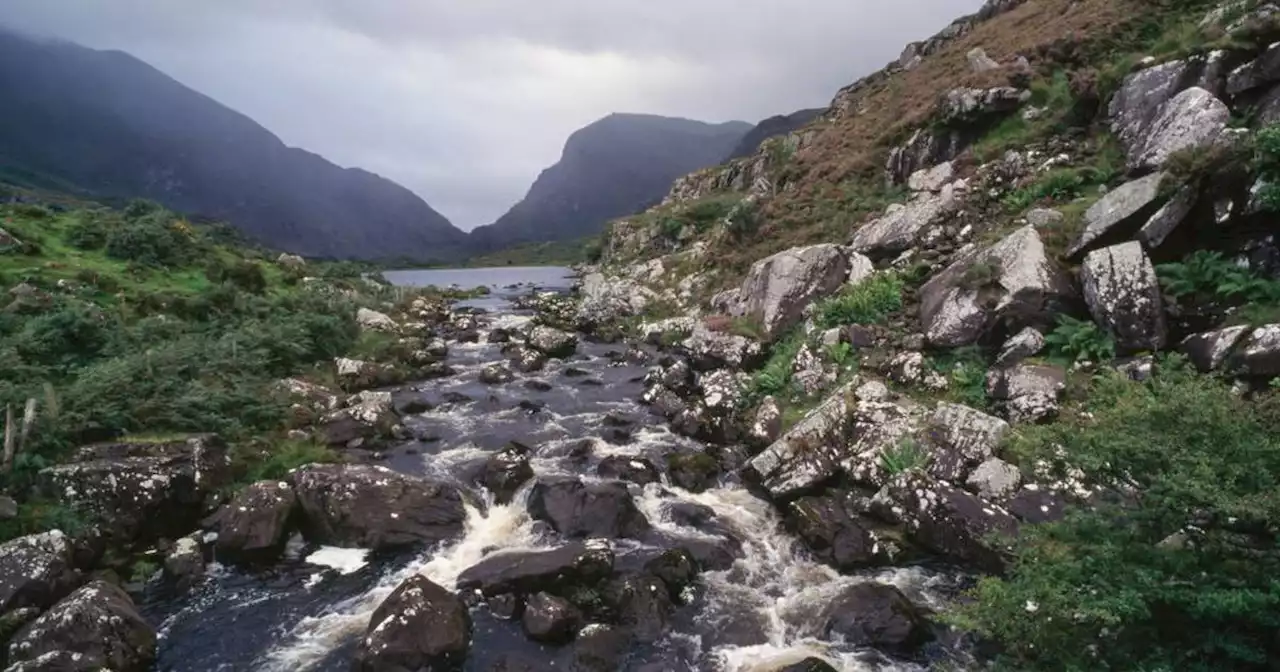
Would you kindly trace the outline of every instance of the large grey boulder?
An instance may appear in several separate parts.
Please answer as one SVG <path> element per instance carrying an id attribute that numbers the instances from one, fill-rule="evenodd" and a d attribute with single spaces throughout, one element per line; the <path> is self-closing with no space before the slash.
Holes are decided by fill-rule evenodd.
<path id="1" fill-rule="evenodd" d="M 945 161 L 931 168 L 919 170 L 911 174 L 908 179 L 908 188 L 912 191 L 940 192 L 945 185 L 955 179 L 955 171 L 954 164 L 949 161 Z"/>
<path id="2" fill-rule="evenodd" d="M 819 616 L 825 637 L 838 637 L 850 645 L 909 653 L 932 637 L 927 619 L 898 588 L 891 585 L 867 582 L 860 582 L 847 587 L 827 603 Z"/>
<path id="3" fill-rule="evenodd" d="M 905 204 L 891 204 L 885 211 L 883 215 L 864 224 L 854 233 L 849 246 L 855 251 L 876 258 L 891 257 L 924 244 L 936 233 L 939 225 L 960 207 L 962 201 L 960 183 L 953 182 L 943 186 L 938 193 L 920 192 Z"/>
<path id="4" fill-rule="evenodd" d="M 580 299 L 576 317 L 578 324 L 588 328 L 614 322 L 624 318 L 640 314 L 655 296 L 653 292 L 632 280 L 626 278 L 606 276 L 599 272 L 586 274 L 583 278 L 578 289 Z"/>
<path id="5" fill-rule="evenodd" d="M 1015 493 L 1021 482 L 1021 473 L 1017 467 L 996 457 L 991 457 L 979 465 L 967 478 L 965 484 L 966 488 L 977 494 L 984 499 L 992 501 L 1003 501 Z"/>
<path id="6" fill-rule="evenodd" d="M 1180 344 L 1179 349 L 1199 371 L 1205 373 L 1220 370 L 1227 361 L 1234 348 L 1250 330 L 1249 326 L 1240 325 L 1189 336 Z"/>
<path id="7" fill-rule="evenodd" d="M 1259 327 L 1250 332 L 1231 358 L 1231 368 L 1242 375 L 1256 377 L 1271 377 L 1280 376 L 1280 324 L 1271 324 Z"/>
<path id="8" fill-rule="evenodd" d="M 9 661 L 14 669 L 27 671 L 46 670 L 72 671 L 111 670 L 122 672 L 144 672 L 150 669 L 156 655 L 156 634 L 137 611 L 130 597 L 120 588 L 102 581 L 94 581 L 67 596 L 33 622 L 18 632 L 9 644 Z"/>
<path id="9" fill-rule="evenodd" d="M 1075 258 L 1105 242 L 1103 238 L 1121 234 L 1130 226 L 1145 220 L 1159 205 L 1160 185 L 1165 173 L 1154 173 L 1145 177 L 1128 182 L 1107 193 L 1087 210 L 1084 215 L 1085 229 L 1078 240 L 1072 244 L 1067 253 L 1069 257 Z"/>
<path id="10" fill-rule="evenodd" d="M 846 498 L 838 495 L 819 497 L 803 497 L 787 505 L 785 511 L 787 524 L 818 559 L 843 572 L 852 571 L 877 564 L 884 559 L 884 548 L 866 522 L 859 518 Z"/>
<path id="11" fill-rule="evenodd" d="M 1093 251 L 1087 255 L 1080 272 L 1086 301 L 1094 320 L 1113 335 L 1118 349 L 1124 352 L 1143 351 L 1158 351 L 1165 345 L 1167 333 L 1161 290 L 1154 268 L 1139 242 L 1130 242 Z"/>
<path id="12" fill-rule="evenodd" d="M 763 348 L 758 341 L 731 333 L 711 331 L 701 324 L 694 327 L 690 336 L 680 344 L 688 352 L 692 363 L 695 368 L 702 371 L 723 368 L 742 370 L 751 366 L 761 357 Z"/>
<path id="13" fill-rule="evenodd" d="M 994 87 L 985 89 L 975 88 L 960 88 L 949 90 L 943 97 L 939 104 L 940 117 L 944 123 L 954 124 L 975 122 L 988 117 L 1013 111 L 1030 99 L 1030 92 L 1013 87 Z"/>
<path id="14" fill-rule="evenodd" d="M 1053 315 L 1074 298 L 1075 292 L 1068 277 L 1048 255 L 1034 226 L 1025 226 L 988 249 L 966 254 L 926 283 L 920 290 L 920 318 L 928 343 L 940 347 L 957 347 L 977 342 L 997 326 L 1012 332 L 1026 326 L 1050 324 Z"/>
<path id="15" fill-rule="evenodd" d="M 1230 109 L 1213 94 L 1199 87 L 1191 87 L 1177 94 L 1163 105 L 1159 113 L 1146 129 L 1144 138 L 1136 151 L 1131 152 L 1129 164 L 1131 169 L 1159 169 L 1176 152 L 1213 145 L 1225 128 L 1230 117 Z"/>
<path id="16" fill-rule="evenodd" d="M 1046 345 L 1045 337 L 1038 329 L 1027 327 L 1009 338 L 1003 345 L 995 361 L 996 366 L 1011 366 L 1040 353 Z"/>
<path id="17" fill-rule="evenodd" d="M 790 249 L 756 262 L 751 268 L 741 287 L 740 295 L 744 304 L 745 315 L 760 322 L 766 336 L 771 338 L 780 335 L 802 320 L 805 307 L 812 302 L 833 294 L 843 286 L 849 274 L 849 258 L 840 246 L 831 243 Z"/>
<path id="18" fill-rule="evenodd" d="M 895 477 L 888 487 L 889 496 L 896 504 L 910 538 L 921 546 L 956 561 L 986 571 L 1000 572 L 1005 565 L 1010 545 L 1018 530 L 1017 520 L 1005 510 L 972 494 L 917 473 L 906 473 Z"/>
<path id="19" fill-rule="evenodd" d="M 362 328 L 370 330 L 394 333 L 399 330 L 399 325 L 390 317 L 383 313 L 362 307 L 358 309 L 356 317 L 357 322 Z"/>
<path id="20" fill-rule="evenodd" d="M 1008 422 L 964 405 L 940 402 L 928 422 L 927 438 L 934 448 L 934 457 L 929 470 L 937 479 L 962 484 L 974 468 L 992 457 L 1008 428 Z"/>
<path id="21" fill-rule="evenodd" d="M 522 551 L 508 551 L 493 553 L 460 574 L 457 585 L 460 590 L 475 590 L 487 597 L 509 593 L 528 594 L 544 591 L 565 592 L 576 587 L 591 586 L 609 577 L 613 570 L 614 554 L 607 543 L 595 541 L 571 543 L 551 550 Z"/>
<path id="22" fill-rule="evenodd" d="M 0 544 L 0 616 L 25 608 L 46 609 L 79 586 L 83 580 L 73 563 L 75 550 L 70 539 L 60 531 L 54 531 L 21 537 Z"/>
<path id="23" fill-rule="evenodd" d="M 536 326 L 530 332 L 526 343 L 530 348 L 551 358 L 565 358 L 571 356 L 577 350 L 578 340 L 574 334 L 547 326 Z"/>
<path id="24" fill-rule="evenodd" d="M 1280 80 L 1280 43 L 1274 43 L 1255 59 L 1231 71 L 1227 78 L 1227 84 L 1226 91 L 1228 95 L 1235 96 L 1245 92 Z"/>
<path id="25" fill-rule="evenodd" d="M 1143 69 L 1127 75 L 1109 103 L 1108 112 L 1112 130 L 1125 148 L 1128 156 L 1134 158 L 1146 142 L 1149 128 L 1169 100 L 1188 87 L 1196 86 L 1213 93 L 1220 92 L 1222 62 L 1220 56 L 1211 55 L 1172 61 Z"/>
<path id="26" fill-rule="evenodd" d="M 1200 192 L 1197 187 L 1189 184 L 1181 187 L 1168 202 L 1159 208 L 1142 227 L 1138 233 L 1138 239 L 1150 250 L 1158 249 L 1188 216 L 1196 204 Z"/>
<path id="27" fill-rule="evenodd" d="M 532 487 L 528 500 L 528 507 L 531 517 L 548 523 L 563 536 L 571 538 L 595 537 L 600 538 L 615 538 L 619 537 L 640 538 L 652 528 L 648 520 L 635 504 L 625 485 L 616 482 L 586 483 L 575 477 L 545 477 L 538 480 Z"/>
<path id="28" fill-rule="evenodd" d="M 392 550 L 422 544 L 434 544 L 454 537 L 463 531 L 465 513 L 460 492 L 453 485 L 404 475 L 381 466 L 363 465 L 307 465 L 293 472 L 288 479 L 297 497 L 303 534 L 310 542 L 382 550 Z"/>
<path id="29" fill-rule="evenodd" d="M 419 573 L 399 585 L 373 613 L 364 637 L 359 642 L 352 669 L 357 672 L 381 672 L 387 670 L 461 670 L 465 661 L 472 636 L 472 622 L 467 607 L 459 598 Z"/>
<path id="30" fill-rule="evenodd" d="M 1066 372 L 1060 366 L 1024 364 L 990 370 L 985 379 L 987 395 L 998 403 L 1012 423 L 1035 422 L 1056 416 L 1060 397 L 1065 388 Z"/>

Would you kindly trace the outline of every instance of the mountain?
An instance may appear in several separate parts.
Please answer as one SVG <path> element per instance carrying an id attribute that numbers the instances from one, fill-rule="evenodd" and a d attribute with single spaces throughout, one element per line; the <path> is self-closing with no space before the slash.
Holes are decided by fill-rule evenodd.
<path id="1" fill-rule="evenodd" d="M 745 134 L 729 155 L 729 159 L 743 158 L 754 154 L 763 142 L 772 137 L 783 135 L 802 128 L 825 111 L 824 108 L 801 110 L 790 114 L 771 117 L 762 121 Z"/>
<path id="2" fill-rule="evenodd" d="M 540 173 L 524 199 L 493 224 L 475 229 L 470 236 L 473 249 L 495 250 L 526 242 L 569 240 L 599 233 L 606 221 L 641 210 L 661 199 L 676 178 L 700 168 L 718 164 L 752 126 L 738 121 L 716 124 L 650 115 L 613 114 L 573 133 L 566 142 L 560 162 Z"/>
<path id="3" fill-rule="evenodd" d="M 445 258 L 466 243 L 466 236 L 415 194 L 389 180 L 359 169 L 340 167 L 315 154 L 289 146 L 253 120 L 185 86 L 130 55 L 115 51 L 98 51 L 64 42 L 37 40 L 0 29 L 0 90 L 5 91 L 0 110 L 0 177 L 34 186 L 72 189 L 94 197 L 151 198 L 179 211 L 228 221 L 253 238 L 269 246 L 306 255 L 337 258 Z"/>

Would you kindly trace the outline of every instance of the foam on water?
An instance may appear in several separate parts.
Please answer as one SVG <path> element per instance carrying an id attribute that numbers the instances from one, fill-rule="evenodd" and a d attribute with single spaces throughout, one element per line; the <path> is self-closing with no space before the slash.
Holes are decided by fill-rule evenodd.
<path id="1" fill-rule="evenodd" d="M 341 574 L 352 574 L 367 565 L 369 550 L 323 546 L 306 557 L 305 561 L 310 564 L 327 567 L 335 570 Z"/>

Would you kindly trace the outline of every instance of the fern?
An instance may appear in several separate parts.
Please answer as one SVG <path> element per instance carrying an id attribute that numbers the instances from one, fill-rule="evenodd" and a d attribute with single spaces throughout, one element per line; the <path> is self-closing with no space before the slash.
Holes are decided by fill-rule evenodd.
<path id="1" fill-rule="evenodd" d="M 1113 338 L 1091 321 L 1076 319 L 1066 315 L 1061 315 L 1057 327 L 1045 336 L 1045 341 L 1051 352 L 1070 361 L 1084 360 L 1106 362 L 1115 358 L 1115 344 Z"/>

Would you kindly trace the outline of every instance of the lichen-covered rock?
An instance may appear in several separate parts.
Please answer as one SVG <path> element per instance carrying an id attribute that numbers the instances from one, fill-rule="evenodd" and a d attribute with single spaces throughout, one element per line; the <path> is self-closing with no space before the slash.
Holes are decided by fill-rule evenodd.
<path id="1" fill-rule="evenodd" d="M 362 328 L 377 331 L 388 332 L 393 333 L 399 330 L 399 325 L 390 317 L 383 313 L 362 307 L 357 310 L 356 321 Z"/>
<path id="2" fill-rule="evenodd" d="M 576 587 L 590 587 L 609 577 L 613 571 L 614 555 L 608 543 L 598 540 L 586 542 L 576 542 L 548 550 L 526 551 L 502 551 L 491 554 L 459 575 L 457 585 L 460 590 L 475 590 L 488 597 L 509 593 L 530 594 L 545 591 L 560 593 Z"/>
<path id="3" fill-rule="evenodd" d="M 652 462 L 645 458 L 615 455 L 604 458 L 597 466 L 596 473 L 602 478 L 626 481 L 643 486 L 647 484 L 660 482 L 661 474 L 657 468 Z"/>
<path id="4" fill-rule="evenodd" d="M 542 591 L 530 596 L 527 600 L 522 618 L 523 630 L 531 640 L 552 644 L 562 644 L 571 640 L 582 623 L 583 618 L 580 610 L 566 599 Z"/>
<path id="5" fill-rule="evenodd" d="M 884 560 L 884 550 L 870 527 L 852 511 L 847 499 L 836 494 L 822 497 L 803 497 L 787 505 L 785 510 L 787 525 L 813 553 L 820 560 L 843 572 L 849 572 L 876 564 Z"/>
<path id="6" fill-rule="evenodd" d="M 389 670 L 449 670 L 462 669 L 470 645 L 472 624 L 468 609 L 460 599 L 422 575 L 416 574 L 405 581 L 393 591 L 373 613 L 365 635 L 359 643 L 352 669 L 358 672 L 381 672 Z"/>
<path id="7" fill-rule="evenodd" d="M 643 323 L 636 329 L 641 340 L 652 345 L 665 345 L 688 338 L 699 328 L 700 322 L 692 317 L 684 316 Z"/>
<path id="8" fill-rule="evenodd" d="M 877 259 L 891 257 L 919 246 L 933 234 L 936 226 L 955 212 L 961 206 L 963 189 L 961 183 L 954 182 L 944 185 L 938 193 L 920 192 L 904 205 L 896 204 L 888 206 L 883 215 L 864 224 L 854 233 L 850 245 L 853 250 Z"/>
<path id="9" fill-rule="evenodd" d="M 296 510 L 297 498 L 289 484 L 281 481 L 260 481 L 246 487 L 205 522 L 206 526 L 216 531 L 215 556 L 220 562 L 237 563 L 262 563 L 274 561 L 283 550 L 288 537 L 290 521 Z"/>
<path id="10" fill-rule="evenodd" d="M 908 180 L 908 188 L 914 191 L 938 192 L 948 183 L 955 178 L 955 171 L 953 163 L 949 161 L 945 161 L 931 168 L 919 170 L 911 174 Z"/>
<path id="11" fill-rule="evenodd" d="M 921 287 L 920 319 L 930 344 L 940 347 L 957 347 L 976 343 L 997 327 L 1012 331 L 1028 326 L 1051 324 L 1055 315 L 1074 298 L 1075 292 L 1067 276 L 1048 255 L 1035 227 L 1027 226 L 1016 231 L 988 249 L 964 255 Z"/>
<path id="12" fill-rule="evenodd" d="M 53 531 L 21 537 L 0 544 L 0 616 L 24 608 L 46 609 L 78 587 L 84 581 L 74 564 L 74 547 L 70 539 L 60 531 Z"/>
<path id="13" fill-rule="evenodd" d="M 805 307 L 812 302 L 830 295 L 842 287 L 849 275 L 849 258 L 839 245 L 822 244 L 790 249 L 756 262 L 741 285 L 740 294 L 746 316 L 759 321 L 766 336 L 771 338 L 779 335 L 801 321 Z"/>
<path id="14" fill-rule="evenodd" d="M 764 350 L 759 342 L 736 334 L 712 331 L 700 324 L 692 330 L 691 335 L 680 344 L 689 354 L 690 360 L 694 368 L 704 371 L 721 368 L 736 370 L 744 370 L 751 367 L 761 359 Z"/>
<path id="15" fill-rule="evenodd" d="M 929 471 L 938 479 L 962 484 L 976 466 L 992 457 L 1008 428 L 1008 422 L 964 405 L 941 402 L 928 421 L 927 437 L 934 450 L 934 459 Z"/>
<path id="16" fill-rule="evenodd" d="M 965 483 L 966 488 L 977 494 L 984 499 L 997 502 L 1006 499 L 1017 490 L 1021 482 L 1021 474 L 1017 467 L 998 458 L 992 457 L 978 465 L 968 477 Z"/>
<path id="17" fill-rule="evenodd" d="M 1194 185 L 1184 185 L 1175 193 L 1173 197 L 1151 216 L 1138 232 L 1138 238 L 1148 250 L 1158 249 L 1188 216 L 1196 204 L 1200 192 Z"/>
<path id="18" fill-rule="evenodd" d="M 1013 111 L 1030 99 L 1030 92 L 1013 87 L 995 87 L 986 89 L 972 88 L 960 88 L 949 90 L 939 104 L 941 121 L 951 124 L 976 122 L 988 117 Z"/>
<path id="19" fill-rule="evenodd" d="M 1170 156 L 1179 151 L 1205 147 L 1214 143 L 1225 128 L 1230 117 L 1230 110 L 1224 103 L 1211 93 L 1199 87 L 1191 87 L 1177 94 L 1163 105 L 1159 113 L 1148 126 L 1140 149 L 1130 154 L 1130 165 L 1131 169 L 1157 169 L 1163 166 Z"/>
<path id="20" fill-rule="evenodd" d="M 520 488 L 534 476 L 534 471 L 529 461 L 528 452 L 519 444 L 511 444 L 488 458 L 480 478 L 480 484 L 493 494 L 495 501 L 500 504 L 510 503 Z"/>
<path id="21" fill-rule="evenodd" d="M 1250 330 L 1248 326 L 1241 325 L 1192 335 L 1183 340 L 1179 348 L 1199 371 L 1205 373 L 1220 370 L 1227 361 L 1235 347 Z"/>
<path id="22" fill-rule="evenodd" d="M 889 484 L 889 496 L 899 506 L 908 535 L 919 545 L 941 555 L 986 571 L 999 572 L 1004 566 L 1010 543 L 1018 530 L 1017 521 L 1005 510 L 972 494 L 917 473 L 897 475 Z"/>
<path id="23" fill-rule="evenodd" d="M 1053 417 L 1058 413 L 1060 395 L 1065 388 L 1066 372 L 1060 367 L 1044 365 L 1023 364 L 990 370 L 986 377 L 986 394 L 1000 405 L 1011 422 L 1018 423 L 1030 423 Z"/>
<path id="24" fill-rule="evenodd" d="M 762 444 L 771 443 L 777 439 L 781 431 L 782 415 L 776 400 L 773 396 L 766 396 L 757 407 L 749 435 L 752 440 Z"/>
<path id="25" fill-rule="evenodd" d="M 588 329 L 613 323 L 625 318 L 640 314 L 654 297 L 653 292 L 628 278 L 610 277 L 600 273 L 589 273 L 582 278 L 578 291 L 580 299 L 577 309 L 576 320 L 578 326 Z"/>
<path id="26" fill-rule="evenodd" d="M 202 577 L 205 571 L 205 561 L 200 542 L 195 536 L 189 535 L 177 540 L 165 556 L 163 565 L 164 575 L 166 579 L 175 583 L 180 591 L 187 589 Z"/>
<path id="27" fill-rule="evenodd" d="M 1028 327 L 1009 338 L 1002 347 L 995 361 L 996 366 L 1009 366 L 1019 363 L 1023 360 L 1036 355 L 1045 348 L 1045 338 L 1039 330 Z"/>
<path id="28" fill-rule="evenodd" d="M 1124 233 L 1130 226 L 1147 219 L 1158 207 L 1160 194 L 1159 186 L 1165 175 L 1158 172 L 1126 183 L 1110 191 L 1088 208 L 1084 215 L 1085 230 L 1068 250 L 1068 257 L 1078 258 L 1086 252 L 1105 244 L 1109 240 Z"/>
<path id="29" fill-rule="evenodd" d="M 511 382 L 514 378 L 513 372 L 506 366 L 500 363 L 486 365 L 482 370 L 479 375 L 480 382 L 491 385 L 497 385 Z"/>
<path id="30" fill-rule="evenodd" d="M 1245 92 L 1280 80 L 1280 43 L 1274 43 L 1255 59 L 1236 68 L 1228 75 L 1226 91 L 1229 96 L 1236 96 Z"/>
<path id="31" fill-rule="evenodd" d="M 1118 349 L 1124 352 L 1143 351 L 1158 351 L 1165 345 L 1167 334 L 1160 285 L 1153 266 L 1139 242 L 1129 242 L 1093 251 L 1087 255 L 1082 267 L 1081 276 L 1086 302 L 1095 321 L 1113 335 Z"/>
<path id="32" fill-rule="evenodd" d="M 101 519 L 112 523 L 107 529 L 112 538 L 123 544 L 150 542 L 162 538 L 177 538 L 197 527 L 210 498 L 230 480 L 230 464 L 226 445 L 217 435 L 197 435 L 184 440 L 103 444 L 81 447 L 70 462 L 42 470 L 41 478 L 45 487 L 63 502 L 78 505 Z"/>
<path id="33" fill-rule="evenodd" d="M 832 367 L 828 367 L 807 344 L 803 344 L 792 362 L 792 383 L 807 396 L 812 396 L 816 395 L 835 382 L 838 372 Z"/>
<path id="34" fill-rule="evenodd" d="M 101 581 L 95 581 L 73 592 L 19 632 L 9 644 L 9 661 L 14 669 L 31 671 L 42 670 L 69 670 L 75 672 L 95 670 L 113 670 L 121 672 L 144 672 L 150 669 L 156 654 L 156 633 L 139 614 L 129 596 L 119 588 Z M 47 667 L 45 661 L 58 663 Z"/>
<path id="35" fill-rule="evenodd" d="M 1167 62 L 1137 71 L 1125 77 L 1119 90 L 1112 97 L 1108 109 L 1112 130 L 1125 148 L 1130 158 L 1136 157 L 1145 145 L 1153 123 L 1165 108 L 1167 102 L 1189 87 L 1196 86 L 1213 93 L 1219 92 L 1222 75 L 1221 57 L 1210 55 Z"/>
<path id="36" fill-rule="evenodd" d="M 866 582 L 855 584 L 845 589 L 826 606 L 821 615 L 824 624 L 823 631 L 826 637 L 839 637 L 851 645 L 872 647 L 908 653 L 931 638 L 929 626 L 926 618 L 897 587 L 884 584 Z"/>
<path id="37" fill-rule="evenodd" d="M 991 59 L 981 47 L 975 47 L 966 53 L 966 58 L 973 72 L 979 73 L 997 69 L 1001 67 L 999 63 L 993 59 Z"/>
<path id="38" fill-rule="evenodd" d="M 551 358 L 565 358 L 571 356 L 576 351 L 578 343 L 577 337 L 570 333 L 546 326 L 537 326 L 531 330 L 527 341 L 529 347 Z"/>
<path id="39" fill-rule="evenodd" d="M 1271 377 L 1280 376 L 1280 324 L 1271 324 L 1259 327 L 1250 332 L 1231 358 L 1230 368 L 1242 375 L 1253 377 Z"/>
<path id="40" fill-rule="evenodd" d="M 434 544 L 454 537 L 462 531 L 465 518 L 461 495 L 453 485 L 403 475 L 381 466 L 361 465 L 307 465 L 293 472 L 288 479 L 298 499 L 303 534 L 310 542 L 382 550 L 402 548 L 420 544 Z"/>
<path id="41" fill-rule="evenodd" d="M 547 477 L 538 479 L 531 490 L 528 501 L 529 513 L 535 520 L 548 521 L 557 532 L 567 537 L 639 538 L 650 530 L 649 522 L 636 506 L 626 487 L 619 483 L 585 483 L 576 477 Z"/>

